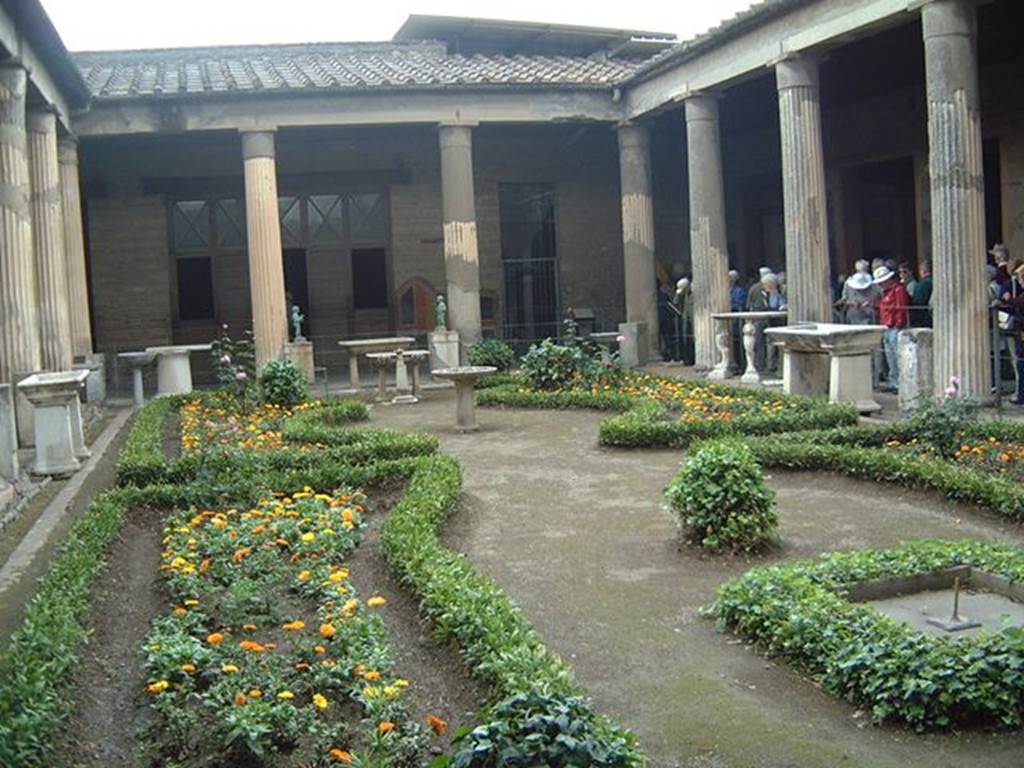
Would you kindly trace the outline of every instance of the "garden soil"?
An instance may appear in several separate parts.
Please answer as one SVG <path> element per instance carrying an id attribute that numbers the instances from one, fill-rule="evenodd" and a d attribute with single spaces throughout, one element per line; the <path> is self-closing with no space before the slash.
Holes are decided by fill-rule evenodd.
<path id="1" fill-rule="evenodd" d="M 662 508 L 662 493 L 684 456 L 679 450 L 608 450 L 597 445 L 597 427 L 602 415 L 596 412 L 477 409 L 481 432 L 463 435 L 454 432 L 454 399 L 449 393 L 432 393 L 416 406 L 374 406 L 373 425 L 436 433 L 444 450 L 463 461 L 465 482 L 462 508 L 447 522 L 446 542 L 497 581 L 524 610 L 551 649 L 568 660 L 600 709 L 634 731 L 656 768 L 816 768 L 836 766 L 863 768 L 961 768 L 1017 768 L 1024 753 L 1024 733 L 917 734 L 902 729 L 869 725 L 869 715 L 828 694 L 780 660 L 771 660 L 731 636 L 719 634 L 701 611 L 723 581 L 759 564 L 814 556 L 824 551 L 891 546 L 916 537 L 973 538 L 1023 544 L 1022 529 L 974 508 L 947 503 L 940 496 L 826 474 L 772 472 L 768 482 L 778 494 L 781 546 L 757 558 L 711 557 L 678 545 L 673 521 Z"/>

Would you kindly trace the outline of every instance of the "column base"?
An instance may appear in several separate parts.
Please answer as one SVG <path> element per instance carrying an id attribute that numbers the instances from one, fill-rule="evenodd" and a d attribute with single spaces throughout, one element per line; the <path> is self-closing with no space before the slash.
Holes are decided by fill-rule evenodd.
<path id="1" fill-rule="evenodd" d="M 621 365 L 627 368 L 637 368 L 648 364 L 649 360 L 648 335 L 646 323 L 640 322 L 619 323 L 618 330 L 622 340 L 619 345 Z"/>

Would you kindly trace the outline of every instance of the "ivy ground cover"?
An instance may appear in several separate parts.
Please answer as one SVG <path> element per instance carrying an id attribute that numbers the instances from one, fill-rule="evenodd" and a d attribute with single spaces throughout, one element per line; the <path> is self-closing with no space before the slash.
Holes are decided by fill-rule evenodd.
<path id="1" fill-rule="evenodd" d="M 732 631 L 781 656 L 812 675 L 826 690 L 869 709 L 876 720 L 906 723 L 920 730 L 984 724 L 1015 728 L 1024 724 L 1024 629 L 1015 626 L 970 637 L 930 637 L 863 604 L 850 603 L 842 590 L 853 583 L 894 576 L 911 576 L 966 565 L 1016 581 L 1024 580 L 1024 551 L 1018 548 L 977 542 L 921 541 L 888 550 L 874 550 L 826 555 L 818 560 L 754 569 L 722 586 L 711 610 L 721 627 Z"/>

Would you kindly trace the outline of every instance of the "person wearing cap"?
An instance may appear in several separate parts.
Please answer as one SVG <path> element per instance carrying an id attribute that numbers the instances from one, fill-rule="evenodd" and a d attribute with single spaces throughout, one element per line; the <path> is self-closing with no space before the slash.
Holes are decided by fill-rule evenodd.
<path id="1" fill-rule="evenodd" d="M 909 315 L 910 297 L 902 283 L 898 280 L 895 271 L 884 265 L 875 270 L 872 281 L 881 287 L 882 295 L 878 307 L 880 324 L 886 327 L 883 338 L 883 345 L 888 373 L 887 389 L 894 390 L 898 387 L 899 377 L 897 346 L 899 332 L 909 325 Z"/>
<path id="2" fill-rule="evenodd" d="M 770 272 L 761 277 L 760 281 L 752 288 L 750 301 L 748 303 L 748 310 L 757 312 L 785 310 L 785 299 L 779 288 L 779 281 L 776 275 Z M 755 332 L 755 366 L 760 370 L 767 370 L 774 369 L 777 363 L 774 345 L 770 347 L 766 344 L 763 330 L 767 323 L 764 319 L 754 322 Z"/>
<path id="3" fill-rule="evenodd" d="M 1016 392 L 1011 402 L 1016 405 L 1024 405 L 1024 339 L 1022 335 L 1024 331 L 1024 262 L 1013 269 L 1011 282 L 1006 285 L 1006 290 L 995 304 L 1000 309 L 1000 339 L 1009 351 L 1015 378 Z M 1000 381 L 996 377 L 997 387 Z"/>
<path id="4" fill-rule="evenodd" d="M 841 301 L 844 312 L 844 322 L 851 324 L 874 324 L 876 320 L 876 307 L 880 294 L 870 275 L 862 271 L 857 271 L 847 279 L 843 287 Z M 857 262 L 864 263 L 866 268 L 866 262 Z"/>
<path id="5" fill-rule="evenodd" d="M 931 301 L 933 289 L 933 280 L 930 260 L 923 260 L 918 267 L 919 279 L 914 282 L 913 288 L 910 292 L 912 308 L 911 314 L 912 324 L 916 327 L 929 327 L 931 323 Z"/>

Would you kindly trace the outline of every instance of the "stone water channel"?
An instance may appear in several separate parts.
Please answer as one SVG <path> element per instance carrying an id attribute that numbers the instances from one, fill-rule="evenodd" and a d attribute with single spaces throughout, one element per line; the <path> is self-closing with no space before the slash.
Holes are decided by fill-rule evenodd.
<path id="1" fill-rule="evenodd" d="M 569 660 L 601 710 L 634 730 L 655 766 L 808 768 L 826 766 L 889 767 L 1020 766 L 1024 733 L 975 733 L 920 735 L 903 729 L 871 726 L 866 714 L 818 689 L 781 662 L 772 662 L 730 637 L 719 634 L 700 612 L 723 580 L 767 561 L 810 557 L 827 550 L 890 546 L 917 537 L 974 538 L 1024 544 L 1023 530 L 973 508 L 946 503 L 938 496 L 824 474 L 772 472 L 769 482 L 777 493 L 783 547 L 767 558 L 711 558 L 677 547 L 673 523 L 661 506 L 661 492 L 683 458 L 678 450 L 622 451 L 597 446 L 598 412 L 478 409 L 479 433 L 462 435 L 455 433 L 452 395 L 434 392 L 416 406 L 374 406 L 372 424 L 436 433 L 444 450 L 461 458 L 465 471 L 464 505 L 446 527 L 447 542 L 497 581 L 520 605 L 551 648 Z"/>

